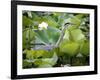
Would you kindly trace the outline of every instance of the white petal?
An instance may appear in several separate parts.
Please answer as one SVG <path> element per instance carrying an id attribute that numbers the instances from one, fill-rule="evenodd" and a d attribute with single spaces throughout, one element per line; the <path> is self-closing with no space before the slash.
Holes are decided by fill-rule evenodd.
<path id="1" fill-rule="evenodd" d="M 43 23 L 39 24 L 38 29 L 39 27 L 39 30 L 47 29 L 48 25 L 46 22 L 41 22 Z"/>

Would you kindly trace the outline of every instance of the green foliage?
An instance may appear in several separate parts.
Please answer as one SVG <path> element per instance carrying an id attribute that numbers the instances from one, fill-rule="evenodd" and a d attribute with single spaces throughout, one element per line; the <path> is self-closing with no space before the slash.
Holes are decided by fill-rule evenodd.
<path id="1" fill-rule="evenodd" d="M 79 44 L 76 42 L 62 42 L 60 47 L 60 51 L 70 56 L 76 56 L 74 55 L 78 54 L 79 50 Z"/>
<path id="2" fill-rule="evenodd" d="M 27 60 L 23 60 L 23 68 L 31 68 L 32 67 L 32 63 L 28 62 Z"/>
<path id="3" fill-rule="evenodd" d="M 28 26 L 26 27 L 32 26 L 33 22 L 32 20 L 25 16 L 23 16 L 23 27 L 25 27 Z"/>
<path id="4" fill-rule="evenodd" d="M 58 26 L 57 22 L 50 16 L 46 16 L 41 20 L 47 22 L 49 26 L 55 27 Z"/>
<path id="5" fill-rule="evenodd" d="M 26 28 L 23 32 L 23 49 L 27 49 L 28 47 L 28 50 L 31 46 L 30 47 L 31 42 L 35 40 L 35 35 L 34 31 L 31 30 L 33 29 Z"/>
<path id="6" fill-rule="evenodd" d="M 76 42 L 80 42 L 85 40 L 85 36 L 84 35 L 80 29 L 75 29 L 71 31 L 70 30 L 70 35 L 72 36 L 70 36 L 72 40 Z"/>
<path id="7" fill-rule="evenodd" d="M 89 35 L 89 14 L 75 13 L 54 12 L 45 12 L 27 11 L 23 11 L 23 31 L 22 29 L 23 35 L 22 34 L 23 40 L 22 39 L 23 44 L 23 68 L 34 68 L 51 67 L 58 67 L 67 65 L 74 66 L 82 66 L 89 65 L 89 50 L 90 46 Z M 69 24 L 65 26 L 66 23 L 68 23 Z"/>
<path id="8" fill-rule="evenodd" d="M 34 67 L 36 66 L 39 67 L 51 67 L 55 65 L 58 59 L 58 57 L 55 52 L 52 53 L 45 50 L 28 50 L 24 51 L 25 53 L 23 54 L 26 54 L 26 60 L 24 60 L 23 64 L 25 65 L 24 68 L 26 66 L 27 68 L 27 64 L 30 64 L 31 66 L 30 62 L 34 64 L 33 68 Z"/>
<path id="9" fill-rule="evenodd" d="M 36 34 L 36 38 L 37 36 L 41 41 L 42 42 L 45 44 L 46 43 L 47 44 L 51 43 L 49 44 L 55 44 L 57 41 L 60 35 L 60 30 L 56 28 L 52 27 L 50 27 L 46 30 L 40 30 L 42 31 L 38 30 L 37 31 L 35 34 Z"/>
<path id="10" fill-rule="evenodd" d="M 36 60 L 36 61 L 33 63 L 39 67 L 51 67 L 55 65 L 58 59 L 57 55 L 56 54 L 55 52 L 51 58 L 45 58 Z"/>
<path id="11" fill-rule="evenodd" d="M 90 48 L 89 45 L 90 45 L 89 41 L 84 41 L 81 45 L 80 49 L 80 53 L 81 53 L 85 56 L 89 56 L 89 52 Z"/>
<path id="12" fill-rule="evenodd" d="M 31 60 L 39 58 L 48 58 L 52 56 L 53 55 L 49 52 L 45 50 L 27 50 L 25 51 L 26 55 L 26 59 L 30 59 Z"/>

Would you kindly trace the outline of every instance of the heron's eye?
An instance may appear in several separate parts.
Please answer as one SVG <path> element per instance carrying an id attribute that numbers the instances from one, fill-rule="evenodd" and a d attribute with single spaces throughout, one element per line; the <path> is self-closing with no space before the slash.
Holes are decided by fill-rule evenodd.
<path id="1" fill-rule="evenodd" d="M 65 23 L 65 25 L 63 26 L 70 25 L 76 25 L 72 23 Z"/>

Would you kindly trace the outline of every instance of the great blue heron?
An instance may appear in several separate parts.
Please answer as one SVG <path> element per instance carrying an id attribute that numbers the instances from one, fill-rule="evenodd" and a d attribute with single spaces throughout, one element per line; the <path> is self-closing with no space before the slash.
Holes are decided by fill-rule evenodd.
<path id="1" fill-rule="evenodd" d="M 60 47 L 59 46 L 60 43 L 63 39 L 63 37 L 67 28 L 69 25 L 73 25 L 73 23 L 65 23 L 65 24 L 62 28 L 60 36 L 57 42 L 55 43 L 57 44 L 50 45 L 52 44 L 43 45 L 39 47 L 39 44 L 38 47 L 34 48 L 37 49 L 50 50 L 52 50 L 54 48 Z"/>

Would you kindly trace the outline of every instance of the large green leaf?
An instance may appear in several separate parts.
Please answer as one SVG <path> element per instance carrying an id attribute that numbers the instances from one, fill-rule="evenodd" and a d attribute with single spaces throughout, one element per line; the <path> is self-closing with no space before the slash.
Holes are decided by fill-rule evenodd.
<path id="1" fill-rule="evenodd" d="M 75 29 L 71 31 L 70 32 L 70 38 L 74 41 L 79 42 L 85 40 L 85 36 L 84 35 L 80 29 Z"/>
<path id="2" fill-rule="evenodd" d="M 60 35 L 60 30 L 56 28 L 48 26 L 47 31 L 46 29 L 44 30 L 39 30 L 36 32 L 34 33 L 36 33 L 36 37 L 42 41 L 40 42 L 43 42 L 45 44 L 55 44 L 57 41 Z"/>
<path id="3" fill-rule="evenodd" d="M 41 39 L 41 43 L 42 42 L 45 44 L 49 44 L 49 38 L 46 30 L 37 30 L 39 31 L 35 32 L 36 36 L 40 41 Z"/>
<path id="4" fill-rule="evenodd" d="M 70 56 L 76 56 L 74 55 L 78 54 L 79 50 L 79 44 L 76 42 L 67 42 L 65 41 L 61 43 L 60 47 L 60 51 L 69 55 Z"/>
<path id="5" fill-rule="evenodd" d="M 89 41 L 84 41 L 81 45 L 80 49 L 80 53 L 84 55 L 84 56 L 88 56 L 90 52 L 90 45 Z"/>
<path id="6" fill-rule="evenodd" d="M 47 32 L 49 40 L 49 41 L 51 44 L 55 44 L 57 41 L 60 35 L 61 31 L 57 28 L 52 27 L 48 27 Z"/>

